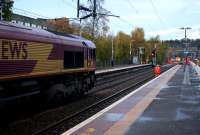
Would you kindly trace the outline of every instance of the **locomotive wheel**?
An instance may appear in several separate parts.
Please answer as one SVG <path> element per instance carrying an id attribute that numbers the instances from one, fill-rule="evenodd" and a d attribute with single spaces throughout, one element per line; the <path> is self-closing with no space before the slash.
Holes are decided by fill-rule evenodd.
<path id="1" fill-rule="evenodd" d="M 83 96 L 85 94 L 84 87 L 84 82 L 81 80 L 76 80 L 75 84 L 76 88 L 76 92 L 78 96 Z"/>
<path id="2" fill-rule="evenodd" d="M 94 87 L 95 77 L 96 76 L 92 75 L 90 77 L 90 86 L 89 84 L 90 88 L 90 89 Z"/>
<path id="3" fill-rule="evenodd" d="M 56 84 L 52 86 L 51 85 L 50 89 L 46 91 L 45 98 L 45 104 L 50 105 L 58 104 L 62 104 L 64 101 L 65 95 L 65 91 L 64 93 L 65 88 L 64 84 Z"/>

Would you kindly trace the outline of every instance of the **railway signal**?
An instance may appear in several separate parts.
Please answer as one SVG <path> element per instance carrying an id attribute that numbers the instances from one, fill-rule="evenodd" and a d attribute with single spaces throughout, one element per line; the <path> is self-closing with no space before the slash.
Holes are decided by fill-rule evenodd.
<path id="1" fill-rule="evenodd" d="M 151 55 L 153 59 L 154 56 L 155 58 L 156 52 L 156 50 L 153 50 Z"/>
<path id="2" fill-rule="evenodd" d="M 156 49 L 154 49 L 151 54 L 152 58 L 152 64 L 154 67 L 157 63 L 156 62 Z"/>

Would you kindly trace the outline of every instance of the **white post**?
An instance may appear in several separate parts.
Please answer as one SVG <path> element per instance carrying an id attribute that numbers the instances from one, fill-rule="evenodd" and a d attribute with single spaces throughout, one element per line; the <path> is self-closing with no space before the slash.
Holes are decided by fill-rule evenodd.
<path id="1" fill-rule="evenodd" d="M 132 52 L 131 41 L 130 44 L 130 49 L 129 47 L 130 51 L 129 50 L 130 58 L 130 65 L 132 63 L 131 60 L 132 62 L 131 56 Z"/>
<path id="2" fill-rule="evenodd" d="M 112 35 L 112 50 L 111 54 L 112 52 L 111 61 L 111 66 L 114 66 L 114 44 L 113 46 L 114 42 L 114 39 Z"/>

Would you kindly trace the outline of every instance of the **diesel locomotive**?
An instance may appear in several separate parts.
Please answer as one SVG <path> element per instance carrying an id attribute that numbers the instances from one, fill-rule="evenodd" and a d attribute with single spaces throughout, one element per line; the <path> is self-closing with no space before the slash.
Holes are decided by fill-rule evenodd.
<path id="1" fill-rule="evenodd" d="M 82 95 L 93 87 L 95 82 L 95 71 L 96 67 L 95 54 L 95 44 L 90 41 L 78 36 L 65 34 L 65 36 L 44 30 L 35 28 L 31 28 L 7 22 L 0 22 L 0 102 L 4 102 L 9 101 L 15 99 L 20 99 L 24 97 L 31 96 L 37 94 L 41 94 L 43 98 L 47 101 L 54 101 L 59 100 L 60 96 L 64 97 L 73 93 L 80 95 Z"/>

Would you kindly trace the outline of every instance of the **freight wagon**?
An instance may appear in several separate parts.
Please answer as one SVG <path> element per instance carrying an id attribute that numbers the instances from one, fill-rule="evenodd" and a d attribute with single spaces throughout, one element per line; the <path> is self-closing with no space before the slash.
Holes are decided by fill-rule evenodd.
<path id="1" fill-rule="evenodd" d="M 15 99 L 18 99 L 36 94 L 41 94 L 45 100 L 49 102 L 59 100 L 59 98 L 65 96 L 69 95 L 74 92 L 80 95 L 91 89 L 94 85 L 95 79 L 95 71 L 96 67 L 95 58 L 95 45 L 90 41 L 80 37 L 72 35 L 66 35 L 64 36 L 52 33 L 45 30 L 20 26 L 11 23 L 5 22 L 0 22 L 0 103 Z"/>

